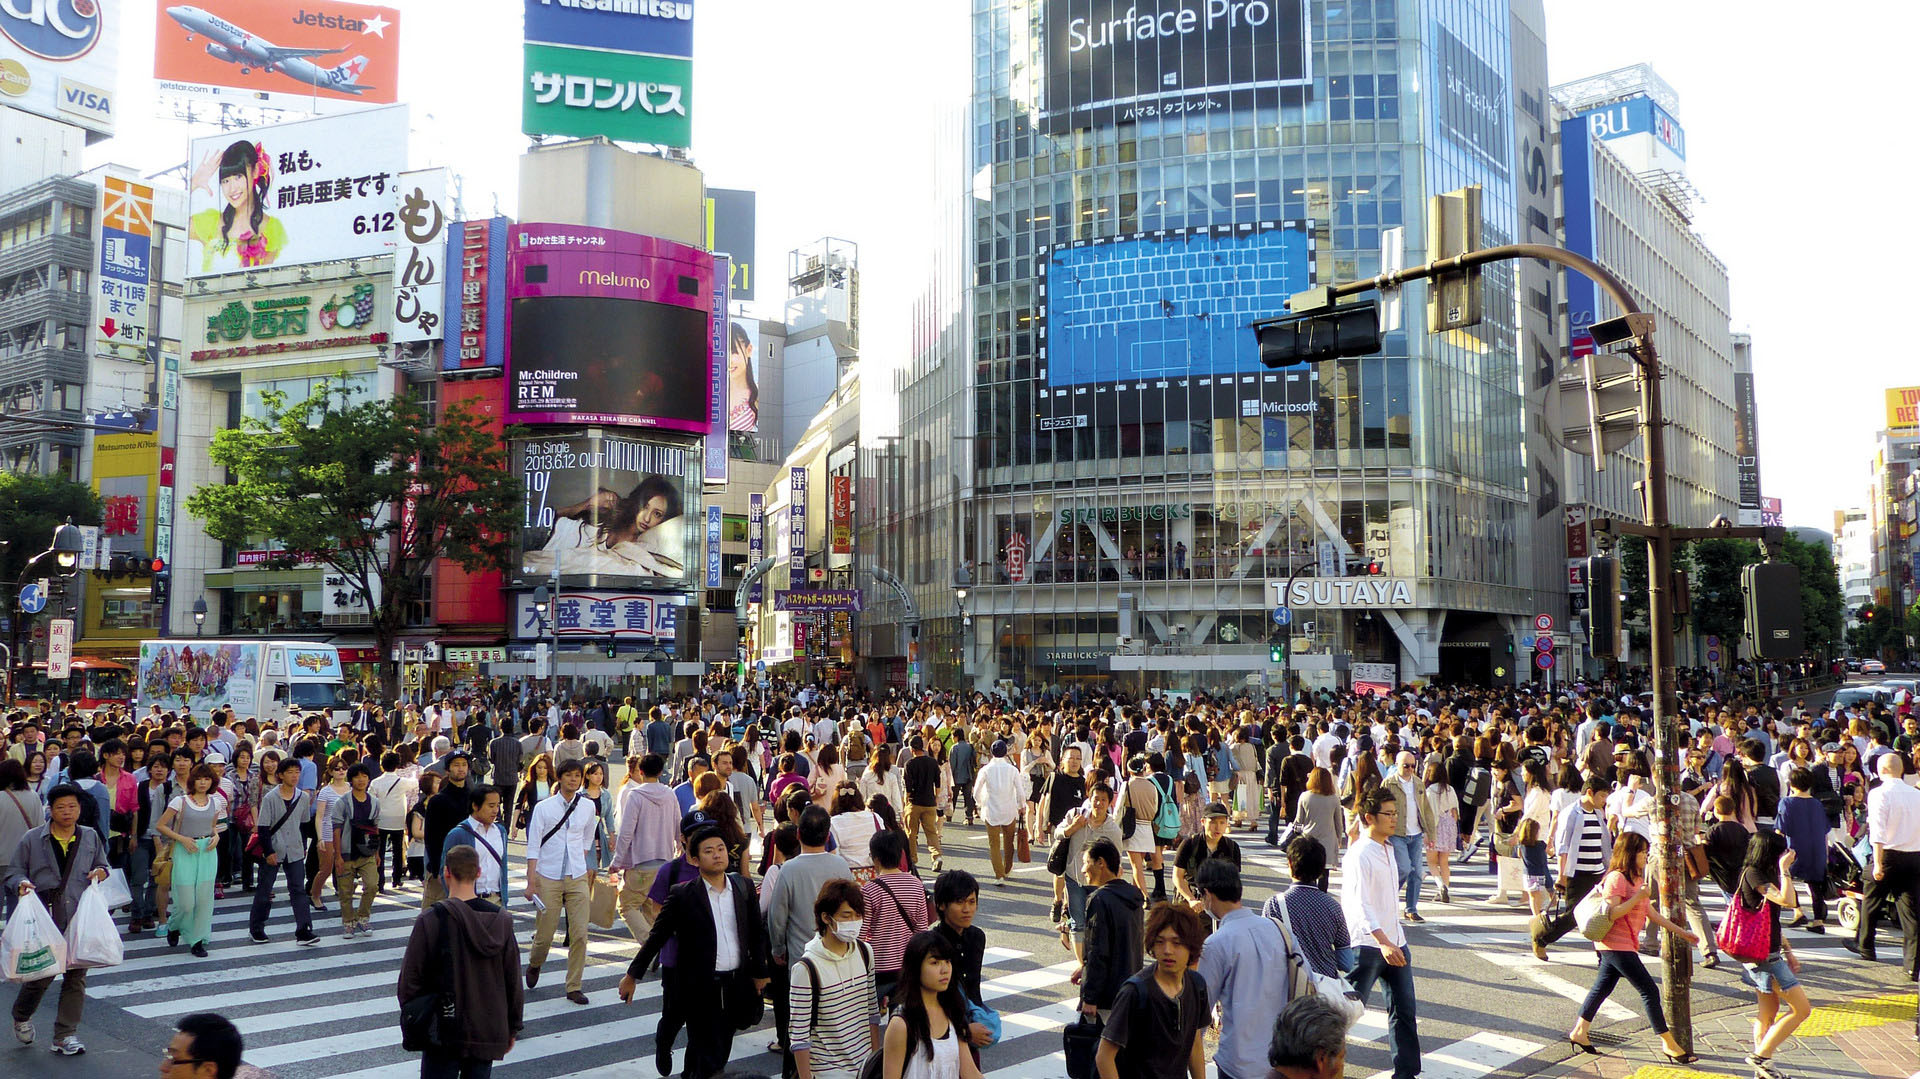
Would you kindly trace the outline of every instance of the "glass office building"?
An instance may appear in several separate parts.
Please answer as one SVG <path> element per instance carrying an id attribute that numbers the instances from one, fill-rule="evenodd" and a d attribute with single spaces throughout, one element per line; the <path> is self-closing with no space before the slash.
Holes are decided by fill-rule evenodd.
<path id="1" fill-rule="evenodd" d="M 950 449 L 971 463 L 958 560 L 972 567 L 961 648 L 972 684 L 1037 687 L 1112 680 L 1124 687 L 1247 689 L 1276 693 L 1288 673 L 1304 687 L 1346 684 L 1358 664 L 1392 664 L 1395 679 L 1511 679 L 1509 641 L 1532 607 L 1531 569 L 1523 567 L 1529 502 L 1512 268 L 1493 267 L 1484 278 L 1484 320 L 1471 330 L 1427 334 L 1424 288 L 1403 289 L 1401 321 L 1379 355 L 1282 370 L 1262 368 L 1251 320 L 1280 313 L 1291 293 L 1377 274 L 1386 230 L 1402 228 L 1408 263 L 1423 261 L 1428 195 L 1480 184 L 1487 246 L 1516 235 L 1509 4 L 1491 0 L 975 0 L 968 186 L 970 377 L 954 408 L 965 434 Z M 1269 656 L 1284 637 L 1290 655 L 1285 669 Z"/>

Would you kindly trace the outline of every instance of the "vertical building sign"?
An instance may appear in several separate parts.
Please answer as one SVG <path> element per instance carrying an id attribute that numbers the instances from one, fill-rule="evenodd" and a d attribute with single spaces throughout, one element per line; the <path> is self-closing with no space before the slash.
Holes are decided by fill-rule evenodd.
<path id="1" fill-rule="evenodd" d="M 448 223 L 447 178 L 444 169 L 430 169 L 400 174 L 396 188 L 398 233 L 393 268 L 393 341 L 400 344 L 421 343 L 442 339 L 445 329 L 441 322 L 445 301 Z"/>
<path id="2" fill-rule="evenodd" d="M 722 527 L 722 508 L 717 502 L 707 506 L 706 533 L 706 588 L 721 588 L 722 578 L 722 556 L 721 549 Z"/>
<path id="3" fill-rule="evenodd" d="M 711 315 L 709 325 L 709 428 L 705 436 L 705 484 L 724 485 L 728 478 L 728 427 L 727 364 L 728 359 L 730 291 L 728 284 L 729 262 L 727 255 L 715 255 Z"/>
<path id="4" fill-rule="evenodd" d="M 850 555 L 852 551 L 853 518 L 852 497 L 852 480 L 851 476 L 837 475 L 830 478 L 830 531 L 831 553 L 835 555 Z"/>
<path id="5" fill-rule="evenodd" d="M 790 567 L 793 572 L 803 575 L 807 564 L 807 515 L 808 471 L 803 467 L 790 467 L 790 503 L 789 526 Z"/>
<path id="6" fill-rule="evenodd" d="M 1761 486 L 1757 454 L 1757 411 L 1754 393 L 1754 375 L 1750 372 L 1736 372 L 1734 376 L 1735 388 L 1735 450 L 1738 486 L 1739 524 L 1743 526 L 1762 524 Z"/>
<path id="7" fill-rule="evenodd" d="M 1592 144 L 1587 117 L 1581 116 L 1560 122 L 1560 135 L 1565 246 L 1570 251 L 1589 258 L 1594 256 L 1594 225 L 1592 179 Z M 1597 317 L 1598 296 L 1592 281 L 1582 274 L 1568 272 L 1563 275 L 1569 326 L 1569 361 L 1577 361 L 1595 351 L 1591 328 Z"/>
<path id="8" fill-rule="evenodd" d="M 97 341 L 109 355 L 129 349 L 128 359 L 141 358 L 147 346 L 150 327 L 151 251 L 153 204 L 151 188 L 111 176 L 105 177 L 97 281 Z"/>
<path id="9" fill-rule="evenodd" d="M 505 294 L 506 219 L 497 218 L 454 223 L 449 226 L 449 258 L 458 257 L 457 286 L 449 292 L 447 344 L 442 356 L 442 371 L 468 370 L 500 366 L 504 349 L 504 320 L 497 309 Z M 448 277 L 455 274 L 449 265 Z"/>
<path id="10" fill-rule="evenodd" d="M 765 558 L 765 496 L 760 493 L 749 493 L 748 539 L 749 567 L 757 566 Z M 748 603 L 760 603 L 762 598 L 762 587 L 757 579 L 749 588 Z"/>

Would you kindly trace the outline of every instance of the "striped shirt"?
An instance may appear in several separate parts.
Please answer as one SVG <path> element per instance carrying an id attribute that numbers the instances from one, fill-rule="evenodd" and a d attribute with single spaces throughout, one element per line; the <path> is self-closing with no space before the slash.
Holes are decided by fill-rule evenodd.
<path id="1" fill-rule="evenodd" d="M 930 924 L 925 887 L 918 878 L 904 872 L 894 871 L 877 876 L 861 887 L 867 913 L 860 938 L 870 944 L 874 953 L 874 969 L 883 974 L 895 974 L 901 969 L 906 944 L 912 935 L 926 930 Z"/>
<path id="2" fill-rule="evenodd" d="M 860 945 L 840 963 L 824 964 L 813 946 L 808 949 L 808 955 L 790 966 L 790 992 L 789 1048 L 792 1052 L 810 1051 L 810 1065 L 814 1074 L 858 1072 L 871 1051 L 870 1031 L 875 1020 L 875 986 L 873 972 L 867 968 L 868 959 L 859 953 L 865 948 Z M 826 983 L 820 988 L 816 1007 L 813 970 Z"/>
<path id="3" fill-rule="evenodd" d="M 1604 821 L 1597 814 L 1582 813 L 1579 842 L 1576 856 L 1573 861 L 1574 872 L 1603 872 L 1607 867 L 1607 858 L 1605 848 Z"/>

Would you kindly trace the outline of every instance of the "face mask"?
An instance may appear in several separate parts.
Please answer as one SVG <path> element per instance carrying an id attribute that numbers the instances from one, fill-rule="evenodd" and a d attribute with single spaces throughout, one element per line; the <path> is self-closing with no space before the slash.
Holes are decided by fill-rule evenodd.
<path id="1" fill-rule="evenodd" d="M 842 942 L 852 943 L 857 942 L 860 936 L 864 920 L 858 919 L 848 921 L 834 921 L 833 926 L 833 932 Z"/>

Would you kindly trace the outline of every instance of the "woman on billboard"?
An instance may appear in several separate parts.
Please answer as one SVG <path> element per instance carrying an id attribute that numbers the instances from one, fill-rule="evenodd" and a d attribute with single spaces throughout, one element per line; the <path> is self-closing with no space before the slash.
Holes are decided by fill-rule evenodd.
<path id="1" fill-rule="evenodd" d="M 272 159 L 260 143 L 243 140 L 230 144 L 216 161 L 211 152 L 201 161 L 194 174 L 194 187 L 211 192 L 217 175 L 219 206 L 200 211 L 190 220 L 189 243 L 198 246 L 203 273 L 225 272 L 271 265 L 284 250 L 288 238 L 280 221 L 265 213 L 272 180 Z"/>
<path id="2" fill-rule="evenodd" d="M 665 549 L 680 545 L 660 527 L 682 515 L 683 501 L 672 477 L 648 474 L 626 497 L 602 487 L 590 498 L 556 509 L 553 533 L 538 551 L 529 552 L 524 560 L 527 572 L 552 572 L 552 558 L 560 558 L 563 572 L 675 578 L 685 575 L 685 566 Z"/>
<path id="3" fill-rule="evenodd" d="M 738 432 L 757 432 L 758 418 L 758 389 L 753 370 L 754 342 L 742 324 L 736 320 L 730 324 L 729 346 L 727 369 L 729 384 L 728 393 L 729 409 L 728 430 Z"/>

